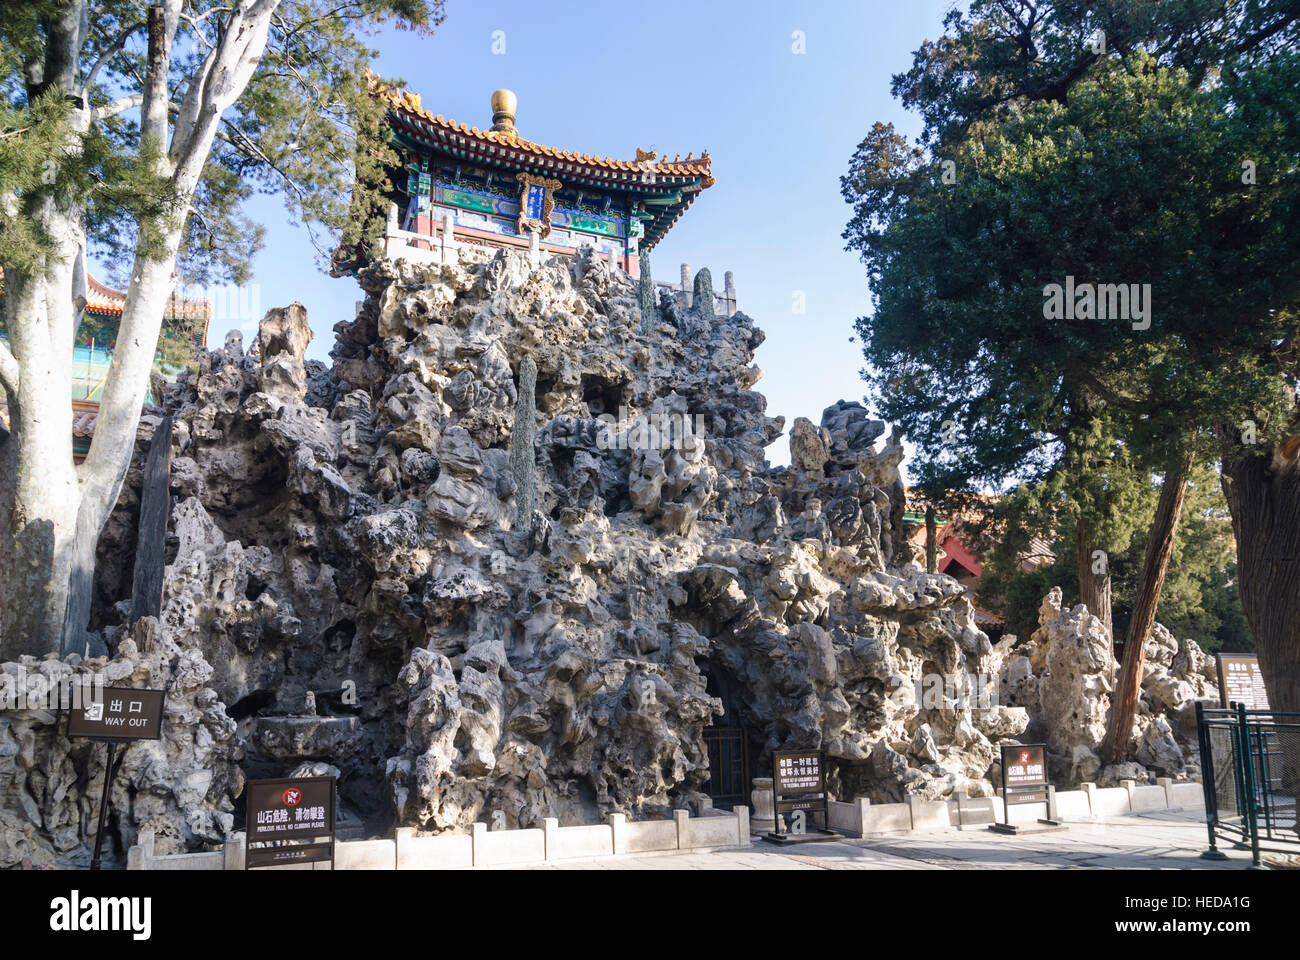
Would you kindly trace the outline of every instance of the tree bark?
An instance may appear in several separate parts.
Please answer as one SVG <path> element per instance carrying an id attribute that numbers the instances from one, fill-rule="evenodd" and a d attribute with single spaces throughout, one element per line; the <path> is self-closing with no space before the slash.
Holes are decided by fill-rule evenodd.
<path id="1" fill-rule="evenodd" d="M 1191 454 L 1185 454 L 1166 472 L 1153 523 L 1125 645 L 1124 657 L 1117 690 L 1114 695 L 1103 752 L 1108 765 L 1125 761 L 1133 732 L 1133 727 L 1145 659 L 1145 646 L 1154 624 L 1159 597 L 1168 568 L 1192 463 Z"/>
<path id="2" fill-rule="evenodd" d="M 1221 482 L 1229 506 L 1237 551 L 1237 586 L 1254 643 L 1272 711 L 1300 713 L 1300 436 L 1281 446 L 1242 456 L 1243 448 L 1233 443 L 1225 444 Z M 1285 735 L 1280 738 L 1282 754 L 1276 793 L 1293 796 L 1300 794 L 1300 743 Z"/>
<path id="3" fill-rule="evenodd" d="M 0 655 L 3 651 L 4 619 L 6 585 L 12 574 L 12 541 L 8 534 L 14 502 L 15 486 L 17 473 L 16 466 L 17 441 L 10 430 L 0 425 Z M 0 397 L 6 401 L 7 414 L 11 423 L 15 413 L 16 397 L 6 389 L 0 389 Z"/>
<path id="4" fill-rule="evenodd" d="M 926 534 L 926 572 L 932 574 L 937 572 L 937 533 L 934 504 L 927 504 L 925 516 Z"/>
<path id="5" fill-rule="evenodd" d="M 5 266 L 7 321 L 11 345 L 21 373 L 16 400 L 10 404 L 12 485 L 0 576 L 0 656 L 15 657 L 22 654 L 41 655 L 58 648 L 69 595 L 68 590 L 80 493 L 72 457 L 71 356 L 80 311 L 72 298 L 79 256 L 85 242 L 79 207 L 62 205 L 47 197 L 34 213 L 54 244 L 54 251 L 32 270 Z M 73 131 L 77 150 L 83 129 L 74 118 Z"/>
<path id="6" fill-rule="evenodd" d="M 1237 552 L 1237 585 L 1246 619 L 1253 637 L 1271 708 L 1278 711 L 1300 712 L 1300 458 L 1294 442 L 1278 448 L 1271 447 L 1243 456 L 1239 445 L 1225 449 L 1221 482 L 1231 515 Z"/>
<path id="7" fill-rule="evenodd" d="M 166 550 L 166 531 L 170 502 L 169 487 L 172 433 L 172 418 L 166 415 L 155 430 L 143 473 L 137 542 L 133 576 L 131 626 L 144 617 L 160 618 Z"/>
<path id="8" fill-rule="evenodd" d="M 71 355 L 81 308 L 77 295 L 84 278 L 84 211 L 77 206 L 59 206 L 49 198 L 33 213 L 57 248 L 43 267 L 24 272 L 5 264 L 6 308 L 12 355 L 0 348 L 0 384 L 10 396 L 11 437 L 0 445 L 0 456 L 12 469 L 11 489 L 0 492 L 0 659 L 79 650 L 87 597 L 75 594 L 91 582 L 95 541 L 120 493 L 134 443 L 183 230 L 184 212 L 165 223 L 138 225 L 137 251 L 150 249 L 152 256 L 136 255 L 90 450 L 81 468 L 72 465 Z M 240 0 L 231 10 L 217 41 L 187 84 L 168 147 L 168 64 L 182 6 L 181 0 L 163 0 L 149 9 L 148 63 L 141 96 L 141 137 L 166 150 L 157 163 L 157 173 L 169 179 L 178 211 L 187 211 L 212 147 L 222 113 L 242 95 L 265 50 L 269 22 L 281 0 Z M 45 55 L 24 64 L 29 100 L 55 86 L 71 99 L 77 89 L 78 61 L 87 26 L 86 4 L 72 0 L 48 23 Z M 83 100 L 73 110 L 69 151 L 77 151 L 95 115 Z"/>
<path id="9" fill-rule="evenodd" d="M 1079 517 L 1076 526 L 1076 567 L 1081 601 L 1092 615 L 1102 621 L 1113 646 L 1114 640 L 1112 617 L 1111 577 L 1109 570 L 1109 557 L 1105 558 L 1105 572 L 1100 574 L 1094 572 L 1094 553 L 1098 548 L 1093 538 L 1091 526 L 1085 518 Z"/>

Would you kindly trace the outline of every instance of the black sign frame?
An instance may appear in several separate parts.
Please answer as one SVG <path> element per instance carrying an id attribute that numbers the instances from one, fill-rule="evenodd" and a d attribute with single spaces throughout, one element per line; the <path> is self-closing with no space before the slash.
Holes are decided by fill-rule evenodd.
<path id="1" fill-rule="evenodd" d="M 299 777 L 253 780 L 246 782 L 245 870 L 299 863 L 335 862 L 337 835 L 337 782 L 335 776 L 319 777 Z M 318 788 L 328 784 L 328 789 L 321 798 L 326 800 L 328 807 L 325 819 L 328 826 L 327 831 L 298 828 L 271 839 L 255 839 L 253 829 L 257 811 L 275 809 L 272 805 L 254 806 L 254 793 L 266 789 L 284 792 L 297 788 L 304 797 L 309 792 L 317 794 Z M 254 848 L 253 843 L 265 843 L 269 846 Z M 303 840 L 313 841 L 308 843 L 294 843 Z M 327 835 L 328 841 L 320 840 Z"/>
<path id="2" fill-rule="evenodd" d="M 1005 814 L 1005 808 L 1014 804 L 1047 803 L 1047 788 L 1050 784 L 1047 773 L 1046 744 L 1027 744 L 1009 745 L 1003 744 L 1001 748 L 1001 773 L 1004 804 L 1004 815 L 1009 823 L 1009 814 Z M 1041 779 L 1029 780 L 1021 779 L 1011 783 L 1008 779 L 1008 755 L 1024 751 L 1038 751 L 1042 773 Z"/>
<path id="3" fill-rule="evenodd" d="M 65 734 L 69 739 L 80 738 L 107 744 L 107 758 L 95 840 L 89 871 L 100 871 L 110 785 L 122 758 L 116 756 L 117 744 L 140 740 L 161 740 L 166 700 L 166 689 L 111 687 L 105 686 L 98 689 L 90 704 L 68 707 Z M 140 714 L 152 722 L 143 729 L 130 730 L 124 725 L 120 733 L 115 730 L 107 731 L 83 724 L 92 725 L 103 721 L 86 719 L 87 708 L 98 706 L 101 713 L 113 693 L 123 695 L 148 694 L 141 701 Z M 144 709 L 144 701 L 152 701 L 147 715 Z"/>
<path id="4" fill-rule="evenodd" d="M 814 812 L 819 810 L 822 815 L 822 832 L 830 832 L 829 815 L 829 796 L 826 787 L 824 751 L 775 751 L 772 756 L 773 770 L 773 795 L 776 824 L 776 836 L 788 836 L 781 828 L 781 814 L 802 810 Z M 798 760 L 815 757 L 817 765 L 817 782 L 815 786 L 794 787 L 783 785 L 780 763 L 783 758 Z"/>
<path id="5" fill-rule="evenodd" d="M 1013 743 L 1000 745 L 1001 782 L 1004 817 L 1003 822 L 990 824 L 989 829 L 996 832 L 1014 834 L 1022 832 L 1021 825 L 1010 823 L 1010 808 L 1014 805 L 1041 803 L 1047 807 L 1048 816 L 1038 818 L 1039 829 L 1065 829 L 1061 822 L 1051 817 L 1051 788 L 1047 759 L 1047 747 L 1046 743 L 1022 744 Z M 1042 775 L 1040 780 L 1018 779 L 1013 782 L 1008 782 L 1008 769 L 1011 764 L 1010 758 L 1023 751 L 1037 751 L 1041 761 Z M 1016 756 L 1015 764 L 1022 762 Z"/>
<path id="6" fill-rule="evenodd" d="M 166 703 L 166 691 L 147 688 L 105 687 L 96 690 L 97 697 L 92 703 L 68 708 L 67 727 L 67 738 L 84 738 L 107 743 L 118 743 L 139 740 L 158 740 L 162 738 L 162 726 Z M 97 705 L 103 707 L 114 693 L 121 696 L 134 695 L 143 695 L 141 715 L 152 722 L 144 729 L 129 730 L 124 726 L 120 732 L 102 729 L 93 725 L 103 722 L 86 718 L 87 708 Z M 102 693 L 102 701 L 97 698 Z"/>

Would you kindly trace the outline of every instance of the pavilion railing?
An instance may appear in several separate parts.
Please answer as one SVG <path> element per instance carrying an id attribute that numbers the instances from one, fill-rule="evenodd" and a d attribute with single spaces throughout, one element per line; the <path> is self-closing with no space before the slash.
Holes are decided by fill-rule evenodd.
<path id="1" fill-rule="evenodd" d="M 1207 827 L 1210 847 L 1202 856 L 1215 859 L 1224 858 L 1216 843 L 1224 839 L 1240 849 L 1250 849 L 1254 863 L 1259 866 L 1262 850 L 1300 853 L 1300 819 L 1297 815 L 1300 795 L 1300 714 L 1247 709 L 1241 704 L 1232 704 L 1228 709 L 1206 709 L 1198 702 L 1196 709 Z"/>

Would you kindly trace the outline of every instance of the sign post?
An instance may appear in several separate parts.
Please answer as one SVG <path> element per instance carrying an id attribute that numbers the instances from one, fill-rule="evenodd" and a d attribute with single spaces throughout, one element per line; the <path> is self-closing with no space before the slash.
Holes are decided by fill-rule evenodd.
<path id="1" fill-rule="evenodd" d="M 782 845 L 843 839 L 843 836 L 829 829 L 829 800 L 825 783 L 824 752 L 773 752 L 773 792 L 777 829 L 763 836 L 765 840 Z M 820 811 L 822 818 L 822 828 L 815 831 L 808 830 L 805 819 L 809 814 Z M 782 813 L 791 813 L 797 827 L 789 832 L 782 831 Z"/>
<path id="2" fill-rule="evenodd" d="M 160 690 L 106 687 L 98 691 L 89 703 L 71 708 L 68 715 L 67 734 L 69 738 L 85 738 L 107 743 L 107 760 L 94 849 L 89 869 L 97 872 L 101 867 L 102 847 L 110 786 L 120 758 L 116 756 L 117 742 L 160 739 L 165 692 Z"/>
<path id="3" fill-rule="evenodd" d="M 1041 803 L 1047 806 L 1050 818 L 1049 783 L 1047 772 L 1045 744 L 1006 744 L 1001 747 L 1001 773 L 1004 822 L 988 825 L 991 831 L 1008 834 L 1034 833 L 1066 829 L 1060 821 L 1048 818 L 1037 818 L 1038 826 L 1026 828 L 1027 825 L 1011 824 L 1010 819 L 1010 807 L 1016 804 Z"/>
<path id="4" fill-rule="evenodd" d="M 296 778 L 249 781 L 247 785 L 246 869 L 296 863 L 333 862 L 335 854 L 335 808 L 336 782 L 334 777 L 302 777 Z M 255 850 L 253 843 L 267 844 Z"/>
<path id="5" fill-rule="evenodd" d="M 1220 653 L 1215 655 L 1222 707 L 1227 709 L 1234 703 L 1241 703 L 1249 710 L 1270 710 L 1267 694 L 1256 654 Z"/>

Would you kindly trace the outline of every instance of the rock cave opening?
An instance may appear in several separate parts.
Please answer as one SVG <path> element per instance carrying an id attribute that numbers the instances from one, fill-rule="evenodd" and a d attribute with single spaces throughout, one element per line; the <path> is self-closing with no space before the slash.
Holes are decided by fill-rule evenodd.
<path id="1" fill-rule="evenodd" d="M 554 391 L 557 384 L 557 378 L 552 376 L 550 377 L 542 377 L 539 375 L 536 382 L 535 389 L 535 405 L 537 410 L 549 410 L 548 401 L 549 395 Z"/>
<path id="2" fill-rule="evenodd" d="M 587 406 L 591 417 L 597 417 L 603 414 L 617 417 L 624 398 L 625 382 L 613 380 L 596 374 L 583 374 L 581 380 L 582 399 Z"/>
<path id="3" fill-rule="evenodd" d="M 706 657 L 697 657 L 696 664 L 704 678 L 706 695 L 722 702 L 724 712 L 715 715 L 702 732 L 708 755 L 709 777 L 704 786 L 704 791 L 711 799 L 716 809 L 731 809 L 738 805 L 748 804 L 753 778 L 765 775 L 756 764 L 762 759 L 766 745 L 758 734 L 762 727 L 745 723 L 741 711 L 743 701 L 737 680 L 728 673 L 725 667 Z"/>

